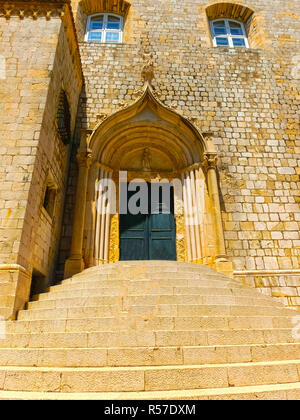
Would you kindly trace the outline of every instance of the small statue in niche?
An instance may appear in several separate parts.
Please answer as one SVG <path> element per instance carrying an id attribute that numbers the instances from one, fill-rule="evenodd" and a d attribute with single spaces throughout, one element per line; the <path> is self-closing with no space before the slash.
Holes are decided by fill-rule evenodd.
<path id="1" fill-rule="evenodd" d="M 144 53 L 143 55 L 144 65 L 142 71 L 142 78 L 150 83 L 153 79 L 154 77 L 154 73 L 153 58 L 151 53 Z"/>
<path id="2" fill-rule="evenodd" d="M 142 161 L 142 166 L 144 170 L 151 170 L 151 153 L 149 149 L 150 148 L 145 148 L 143 152 Z"/>

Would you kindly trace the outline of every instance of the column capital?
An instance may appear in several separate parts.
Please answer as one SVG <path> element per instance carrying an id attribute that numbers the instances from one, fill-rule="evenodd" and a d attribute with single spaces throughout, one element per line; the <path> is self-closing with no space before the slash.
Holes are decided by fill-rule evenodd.
<path id="1" fill-rule="evenodd" d="M 88 168 L 91 166 L 92 162 L 92 154 L 90 150 L 81 150 L 79 149 L 76 156 L 79 167 L 84 167 Z"/>
<path id="2" fill-rule="evenodd" d="M 203 158 L 203 165 L 208 169 L 216 169 L 217 167 L 218 157 L 218 153 L 216 152 L 205 152 Z"/>

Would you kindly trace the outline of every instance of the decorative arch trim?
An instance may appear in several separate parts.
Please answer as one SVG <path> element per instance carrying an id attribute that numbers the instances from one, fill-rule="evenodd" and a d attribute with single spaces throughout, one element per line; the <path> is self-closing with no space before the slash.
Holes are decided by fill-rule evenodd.
<path id="1" fill-rule="evenodd" d="M 166 144 L 174 142 L 170 150 L 174 155 L 178 146 L 184 153 L 187 164 L 192 164 L 198 162 L 202 155 L 213 149 L 213 145 L 206 141 L 194 123 L 189 120 L 174 110 L 164 105 L 156 96 L 149 82 L 146 81 L 142 95 L 132 104 L 112 114 L 99 123 L 92 133 L 88 142 L 88 146 L 92 153 L 93 160 L 109 166 L 110 160 L 106 160 L 109 144 L 119 141 L 126 146 L 125 142 L 129 137 L 133 138 L 138 135 L 142 136 L 143 130 L 149 137 L 157 135 L 160 140 Z M 149 112 L 155 114 L 156 118 L 152 122 L 148 123 L 143 117 L 136 117 L 143 115 L 144 110 L 146 113 Z"/>
<path id="2" fill-rule="evenodd" d="M 242 22 L 246 24 L 252 15 L 253 15 L 254 11 L 248 7 L 244 5 L 235 3 L 225 2 L 218 2 L 207 7 L 206 10 L 207 16 L 209 20 L 214 20 L 220 18 L 237 20 Z"/>
<path id="3" fill-rule="evenodd" d="M 116 14 L 122 16 L 126 16 L 131 5 L 130 3 L 125 0 L 82 0 L 80 3 L 81 8 L 86 15 L 90 15 L 100 13 L 111 13 Z"/>

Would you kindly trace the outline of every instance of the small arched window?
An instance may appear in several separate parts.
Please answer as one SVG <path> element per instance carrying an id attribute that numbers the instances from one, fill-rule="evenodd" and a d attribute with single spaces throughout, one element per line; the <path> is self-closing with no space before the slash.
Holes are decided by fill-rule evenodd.
<path id="1" fill-rule="evenodd" d="M 117 15 L 104 13 L 106 14 L 100 14 L 89 16 L 87 24 L 86 34 L 85 41 L 90 42 L 113 43 L 122 43 L 123 23 L 123 18 Z"/>
<path id="2" fill-rule="evenodd" d="M 244 47 L 249 48 L 248 40 L 244 24 L 238 21 L 229 19 L 218 19 L 210 22 L 212 36 L 213 38 L 213 43 L 215 47 L 222 46 L 234 48 L 240 47 Z"/>

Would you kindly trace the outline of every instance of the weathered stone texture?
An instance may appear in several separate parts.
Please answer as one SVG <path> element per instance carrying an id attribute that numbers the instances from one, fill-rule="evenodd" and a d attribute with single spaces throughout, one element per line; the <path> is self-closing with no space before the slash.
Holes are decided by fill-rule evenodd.
<path id="1" fill-rule="evenodd" d="M 220 155 L 219 173 L 223 204 L 223 216 L 227 253 L 232 258 L 236 270 L 289 270 L 298 268 L 300 259 L 299 161 L 299 81 L 294 77 L 300 38 L 300 7 L 297 1 L 287 4 L 282 0 L 273 2 L 249 1 L 246 5 L 255 12 L 256 23 L 259 27 L 260 41 L 250 39 L 250 49 L 212 48 L 205 8 L 208 4 L 203 0 L 172 2 L 133 0 L 129 13 L 125 20 L 124 37 L 125 43 L 121 45 L 107 45 L 81 42 L 80 46 L 86 86 L 81 98 L 81 110 L 78 116 L 78 126 L 93 129 L 104 115 L 108 115 L 137 99 L 143 84 L 141 73 L 143 65 L 142 53 L 146 51 L 153 55 L 155 77 L 153 84 L 159 99 L 195 122 L 202 132 L 212 132 Z M 80 41 L 82 42 L 86 18 L 79 8 L 76 19 Z M 75 13 L 78 4 L 73 1 Z"/>
<path id="2" fill-rule="evenodd" d="M 1 229 L 0 254 L 1 276 L 5 274 L 5 266 L 9 270 L 10 265 L 16 264 L 27 272 L 25 277 L 22 269 L 22 278 L 18 275 L 19 269 L 10 271 L 10 284 L 13 284 L 11 295 L 18 293 L 20 302 L 15 302 L 15 307 L 21 307 L 28 298 L 32 269 L 44 276 L 46 282 L 51 273 L 58 244 L 63 204 L 64 188 L 69 152 L 58 137 L 56 126 L 56 115 L 59 96 L 62 89 L 66 91 L 69 99 L 72 118 L 72 127 L 74 128 L 78 97 L 82 85 L 75 71 L 65 32 L 60 17 L 55 17 L 47 21 L 43 18 L 35 20 L 26 17 L 22 20 L 13 15 L 9 20 L 1 19 L 0 53 L 6 58 L 6 78 L 0 81 L 0 91 L 1 165 L 0 217 Z M 57 189 L 56 205 L 52 221 L 43 208 L 46 178 L 50 175 Z"/>
<path id="3" fill-rule="evenodd" d="M 153 83 L 156 95 L 162 102 L 194 122 L 202 133 L 211 133 L 219 153 L 219 177 L 222 200 L 222 213 L 227 255 L 232 259 L 238 277 L 244 271 L 245 281 L 252 283 L 254 277 L 246 272 L 258 271 L 261 276 L 271 276 L 275 283 L 272 287 L 291 287 L 280 283 L 280 269 L 293 275 L 291 271 L 299 268 L 300 253 L 299 164 L 299 79 L 300 9 L 299 2 L 249 0 L 246 5 L 255 12 L 248 24 L 250 49 L 213 48 L 205 8 L 217 2 L 178 0 L 132 0 L 125 22 L 123 44 L 116 45 L 110 44 L 84 43 L 84 36 L 87 14 L 78 0 L 72 1 L 85 81 L 76 122 L 78 140 L 81 127 L 92 131 L 100 120 L 136 100 L 141 94 L 143 80 L 141 75 L 144 63 L 143 52 L 152 53 L 155 77 Z M 64 262 L 69 253 L 77 175 L 76 163 L 71 162 L 63 226 L 60 231 L 69 150 L 59 140 L 55 124 L 58 97 L 62 88 L 66 91 L 71 108 L 72 126 L 74 130 L 78 96 L 81 85 L 79 56 L 69 51 L 76 48 L 76 38 L 73 33 L 71 19 L 55 16 L 47 20 L 44 15 L 37 18 L 13 16 L 9 19 L 1 18 L 0 52 L 6 59 L 7 79 L 1 82 L 0 101 L 1 105 L 0 126 L 1 134 L 0 157 L 1 164 L 0 219 L 1 227 L 0 264 L 21 264 L 30 274 L 33 269 L 50 279 L 60 240 L 58 272 L 62 272 Z M 42 208 L 46 179 L 50 176 L 57 189 L 57 202 L 52 222 Z M 295 286 L 293 297 L 298 297 L 299 286 Z"/>

